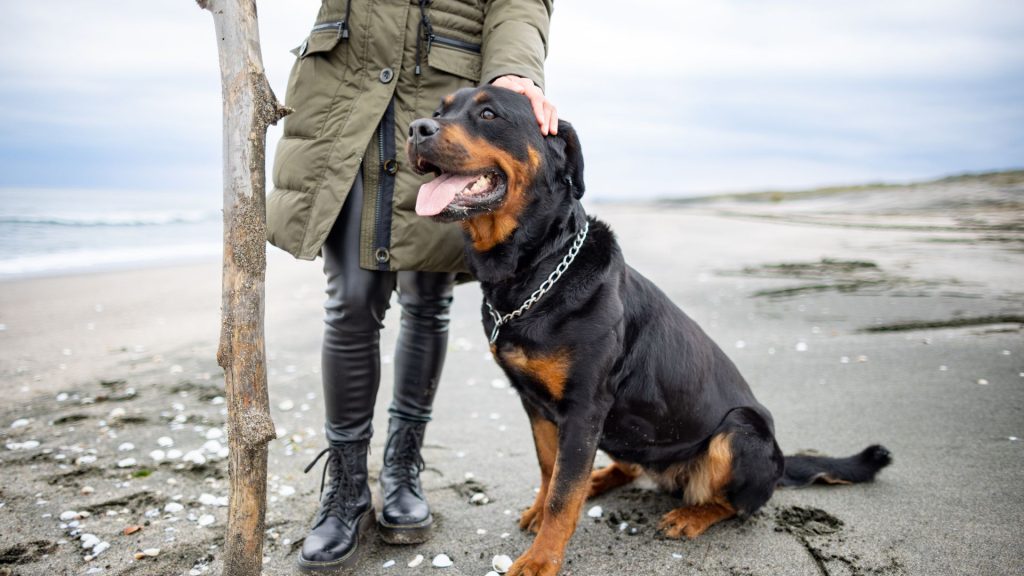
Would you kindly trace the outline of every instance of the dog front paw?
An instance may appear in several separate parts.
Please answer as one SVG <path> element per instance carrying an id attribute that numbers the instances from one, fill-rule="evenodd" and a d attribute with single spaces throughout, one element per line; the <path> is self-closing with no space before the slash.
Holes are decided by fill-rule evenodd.
<path id="1" fill-rule="evenodd" d="M 560 568 L 562 561 L 561 557 L 548 554 L 539 554 L 532 551 L 532 548 L 518 558 L 509 569 L 506 576 L 556 576 Z"/>

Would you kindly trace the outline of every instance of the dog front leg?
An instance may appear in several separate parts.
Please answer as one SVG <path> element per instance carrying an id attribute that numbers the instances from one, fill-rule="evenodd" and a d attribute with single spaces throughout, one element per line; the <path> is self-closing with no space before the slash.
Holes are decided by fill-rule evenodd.
<path id="1" fill-rule="evenodd" d="M 555 424 L 541 416 L 524 403 L 530 420 L 539 465 L 541 472 L 541 484 L 533 505 L 522 513 L 519 524 L 521 529 L 537 533 L 543 524 L 545 503 L 547 498 L 548 489 L 558 451 L 558 432 Z"/>
<path id="2" fill-rule="evenodd" d="M 576 527 L 581 508 L 588 494 L 590 477 L 601 427 L 599 418 L 595 418 L 584 422 L 566 420 L 557 430 L 558 441 L 555 461 L 547 487 L 542 510 L 543 518 L 537 536 L 529 549 L 517 559 L 508 572 L 508 576 L 553 576 L 558 573 L 563 561 L 565 548 Z"/>

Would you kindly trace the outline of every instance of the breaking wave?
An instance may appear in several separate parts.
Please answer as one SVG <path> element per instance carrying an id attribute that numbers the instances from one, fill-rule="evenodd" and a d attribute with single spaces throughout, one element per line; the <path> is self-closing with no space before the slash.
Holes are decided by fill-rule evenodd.
<path id="1" fill-rule="evenodd" d="M 218 210 L 197 211 L 160 211 L 138 212 L 82 213 L 24 214 L 10 214 L 0 215 L 0 224 L 45 225 L 76 227 L 118 227 L 161 226 L 173 224 L 189 224 L 215 221 L 220 219 L 222 213 Z"/>

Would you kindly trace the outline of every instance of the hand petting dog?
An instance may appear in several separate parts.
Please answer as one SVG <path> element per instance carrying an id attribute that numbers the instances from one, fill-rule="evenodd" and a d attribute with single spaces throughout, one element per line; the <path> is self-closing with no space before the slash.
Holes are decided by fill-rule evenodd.
<path id="1" fill-rule="evenodd" d="M 557 109 L 546 97 L 541 89 L 530 79 L 512 75 L 506 75 L 496 79 L 490 84 L 501 87 L 526 96 L 529 100 L 534 114 L 543 135 L 557 135 L 558 122 Z"/>

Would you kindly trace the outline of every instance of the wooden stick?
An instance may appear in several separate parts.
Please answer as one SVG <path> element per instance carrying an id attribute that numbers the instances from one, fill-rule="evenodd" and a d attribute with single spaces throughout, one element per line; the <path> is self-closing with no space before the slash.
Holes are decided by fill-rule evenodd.
<path id="1" fill-rule="evenodd" d="M 264 302 L 266 258 L 265 175 L 265 152 L 266 128 L 291 112 L 278 103 L 263 72 L 255 0 L 197 0 L 199 6 L 212 12 L 217 36 L 223 99 L 223 147 L 224 245 L 221 334 L 217 358 L 225 373 L 229 459 L 230 498 L 223 575 L 253 576 L 261 573 L 265 521 L 268 442 L 277 436 L 270 414 L 265 365 Z"/>

